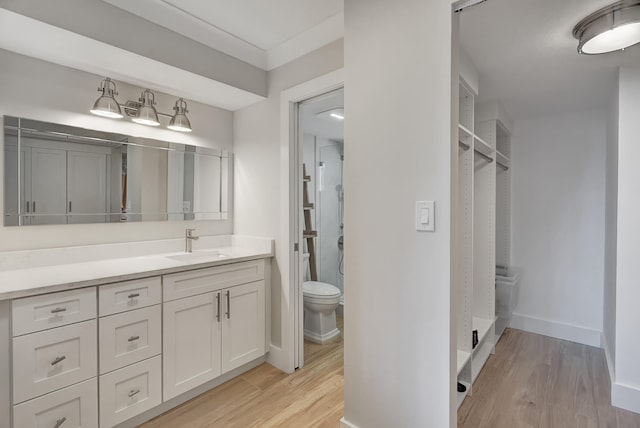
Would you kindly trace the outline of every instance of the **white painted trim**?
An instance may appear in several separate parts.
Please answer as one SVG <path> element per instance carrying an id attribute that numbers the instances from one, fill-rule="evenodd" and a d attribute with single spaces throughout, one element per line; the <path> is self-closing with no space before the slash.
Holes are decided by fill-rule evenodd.
<path id="1" fill-rule="evenodd" d="M 259 68 L 265 70 L 267 65 L 267 55 L 264 50 L 200 18 L 195 16 L 180 8 L 166 1 L 150 0 L 102 0 L 110 4 L 175 32 Z"/>
<path id="2" fill-rule="evenodd" d="M 291 121 L 295 103 L 326 93 L 344 86 L 344 69 L 339 69 L 283 91 L 280 95 L 281 106 L 280 111 L 280 157 L 281 161 L 280 176 L 281 201 L 280 206 L 281 219 L 280 226 L 281 231 L 280 244 L 276 246 L 276 259 L 279 265 L 281 276 L 282 299 L 281 306 L 281 348 L 277 349 L 277 353 L 270 355 L 269 362 L 278 368 L 289 373 L 294 372 L 296 356 L 299 352 L 297 348 L 295 335 L 301 335 L 303 327 L 297 323 L 295 305 L 302 311 L 302 293 L 295 287 L 296 281 L 296 271 L 302 272 L 302 257 L 298 257 L 293 250 L 293 246 L 296 241 L 302 245 L 302 229 L 295 230 L 296 219 L 299 214 L 297 207 L 290 202 L 300 187 L 297 183 L 297 167 L 296 159 L 292 159 L 291 153 L 295 153 L 295 128 L 296 124 Z M 304 346 L 300 340 L 300 347 Z M 297 270 L 294 262 L 298 265 Z"/>
<path id="3" fill-rule="evenodd" d="M 305 31 L 277 46 L 268 50 L 266 53 L 267 70 L 271 70 L 287 63 L 317 49 L 341 38 L 344 36 L 344 12 L 340 12 L 317 25 Z"/>
<path id="4" fill-rule="evenodd" d="M 266 99 L 261 96 L 161 62 L 33 19 L 0 8 L 0 48 L 53 63 L 102 76 L 108 76 L 114 79 L 144 88 L 148 88 L 179 97 L 234 111 Z M 94 95 L 88 92 L 88 103 Z M 97 79 L 96 87 L 101 83 Z"/>
<path id="5" fill-rule="evenodd" d="M 607 342 L 605 338 L 604 333 L 601 333 L 601 341 L 602 347 L 605 353 L 605 357 L 608 371 L 611 385 L 615 384 L 615 375 L 614 362 L 611 356 L 610 350 Z"/>
<path id="6" fill-rule="evenodd" d="M 357 426 L 349 422 L 343 417 L 340 421 L 340 428 L 358 428 Z"/>
<path id="7" fill-rule="evenodd" d="M 509 327 L 534 333 L 583 344 L 596 347 L 601 347 L 600 331 L 556 321 L 542 319 L 517 313 L 514 313 Z"/>
<path id="8" fill-rule="evenodd" d="M 616 407 L 631 411 L 636 413 L 640 413 L 640 389 L 631 386 L 615 383 L 612 386 L 612 393 L 611 397 L 612 405 Z"/>

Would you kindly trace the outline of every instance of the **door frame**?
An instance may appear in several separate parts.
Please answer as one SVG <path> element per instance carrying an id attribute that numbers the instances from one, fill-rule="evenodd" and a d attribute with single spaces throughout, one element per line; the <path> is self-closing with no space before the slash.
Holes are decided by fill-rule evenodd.
<path id="1" fill-rule="evenodd" d="M 270 361 L 279 368 L 290 373 L 304 365 L 303 315 L 302 270 L 303 261 L 302 252 L 295 249 L 303 243 L 301 223 L 302 212 L 301 208 L 302 192 L 302 156 L 301 143 L 298 133 L 298 104 L 306 100 L 344 87 L 344 67 L 282 91 L 280 96 L 281 140 L 280 148 L 281 158 L 281 184 L 282 194 L 280 210 L 281 222 L 280 248 L 276 248 L 276 256 L 281 269 L 281 330 L 282 336 L 281 347 L 271 346 Z"/>

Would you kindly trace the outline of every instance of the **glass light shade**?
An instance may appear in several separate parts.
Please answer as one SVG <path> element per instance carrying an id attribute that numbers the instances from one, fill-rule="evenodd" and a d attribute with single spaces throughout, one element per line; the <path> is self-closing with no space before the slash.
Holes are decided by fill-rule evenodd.
<path id="1" fill-rule="evenodd" d="M 581 52 L 587 54 L 598 54 L 616 51 L 627 48 L 640 42 L 640 22 L 636 22 L 620 26 L 599 34 L 587 41 L 582 45 Z"/>
<path id="2" fill-rule="evenodd" d="M 192 130 L 189 119 L 187 118 L 186 113 L 188 113 L 187 106 L 186 102 L 181 98 L 177 100 L 173 109 L 175 112 L 174 116 L 172 117 L 168 126 L 168 129 L 180 132 L 192 132 Z"/>
<path id="3" fill-rule="evenodd" d="M 640 4 L 635 4 L 626 0 L 621 0 L 596 11 L 582 20 L 574 27 L 573 32 L 574 37 L 579 40 L 578 47 L 578 52 L 584 54 L 602 54 L 622 50 L 634 45 L 640 43 Z"/>
<path id="4" fill-rule="evenodd" d="M 93 108 L 89 111 L 96 115 L 111 118 L 122 118 L 123 116 L 119 105 L 113 97 L 102 95 L 95 101 Z"/>

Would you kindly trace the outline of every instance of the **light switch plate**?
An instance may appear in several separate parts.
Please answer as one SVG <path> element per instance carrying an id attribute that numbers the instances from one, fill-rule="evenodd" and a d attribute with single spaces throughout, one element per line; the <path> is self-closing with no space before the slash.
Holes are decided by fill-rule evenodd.
<path id="1" fill-rule="evenodd" d="M 435 231 L 435 205 L 434 201 L 416 201 L 416 231 Z"/>

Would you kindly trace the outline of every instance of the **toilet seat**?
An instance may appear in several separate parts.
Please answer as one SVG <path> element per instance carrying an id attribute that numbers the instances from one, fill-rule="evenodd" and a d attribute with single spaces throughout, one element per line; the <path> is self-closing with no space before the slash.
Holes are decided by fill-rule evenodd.
<path id="1" fill-rule="evenodd" d="M 339 289 L 333 285 L 327 283 L 316 281 L 305 281 L 303 284 L 303 295 L 306 297 L 310 297 L 316 299 L 323 299 L 332 300 L 340 297 L 341 293 Z"/>

